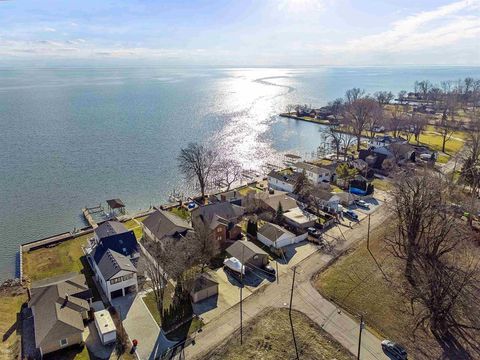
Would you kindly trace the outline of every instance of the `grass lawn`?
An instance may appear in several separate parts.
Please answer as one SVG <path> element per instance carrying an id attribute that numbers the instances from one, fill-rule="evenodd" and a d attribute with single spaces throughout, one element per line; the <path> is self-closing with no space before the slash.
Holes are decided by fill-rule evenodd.
<path id="1" fill-rule="evenodd" d="M 437 163 L 444 164 L 448 162 L 450 158 L 450 156 L 445 154 L 440 153 L 437 158 Z"/>
<path id="2" fill-rule="evenodd" d="M 148 217 L 146 216 L 142 217 L 136 218 L 136 222 L 135 220 L 129 220 L 123 223 L 127 229 L 130 229 L 134 231 L 135 236 L 137 240 L 140 240 L 142 238 L 143 234 L 143 233 L 142 229 L 140 225 L 138 225 L 137 221 L 140 222 L 144 222 L 142 221 Z"/>
<path id="3" fill-rule="evenodd" d="M 412 358 L 419 359 L 425 359 L 438 358 L 441 349 L 430 333 L 422 330 L 417 330 L 416 338 L 412 337 L 415 320 L 411 313 L 409 300 L 404 297 L 402 290 L 404 285 L 403 270 L 403 264 L 389 253 L 384 241 L 385 237 L 390 235 L 394 229 L 391 222 L 386 222 L 382 227 L 374 230 L 371 235 L 370 248 L 375 257 L 388 277 L 389 281 L 384 278 L 367 249 L 365 243 L 360 244 L 357 248 L 349 252 L 315 278 L 315 286 L 325 297 L 330 299 L 347 311 L 354 314 L 363 313 L 368 327 L 382 337 L 401 343 L 406 346 Z"/>
<path id="4" fill-rule="evenodd" d="M 437 133 L 433 130 L 427 130 L 422 133 L 419 138 L 420 144 L 426 145 L 433 149 L 437 151 L 442 151 L 442 136 Z M 445 152 L 448 154 L 454 154 L 460 151 L 463 146 L 464 146 L 465 142 L 461 140 L 454 134 L 445 144 Z M 414 137 L 410 141 L 411 144 L 416 144 Z"/>
<path id="5" fill-rule="evenodd" d="M 190 221 L 191 216 L 190 212 L 183 207 L 175 207 L 168 210 L 170 211 L 186 221 Z"/>
<path id="6" fill-rule="evenodd" d="M 82 246 L 87 244 L 88 239 L 92 237 L 92 233 L 69 240 L 65 241 L 51 248 L 42 248 L 23 253 L 23 269 L 24 273 L 30 280 L 35 281 L 53 276 L 71 272 L 81 272 L 83 265 L 81 259 L 83 255 Z"/>
<path id="7" fill-rule="evenodd" d="M 17 314 L 20 310 L 22 305 L 27 299 L 26 294 L 15 295 L 15 294 L 2 293 L 0 296 L 0 332 L 2 335 L 2 340 L 0 343 L 0 359 L 10 360 L 16 359 L 20 350 L 20 340 L 16 333 L 16 328 Z"/>
<path id="8" fill-rule="evenodd" d="M 160 314 L 158 311 L 156 304 L 155 297 L 153 292 L 149 292 L 143 299 L 144 302 L 153 317 L 159 326 L 161 326 Z M 183 332 L 190 334 L 194 333 L 203 326 L 203 322 L 199 319 L 195 318 L 188 324 L 187 322 L 188 329 L 183 329 L 181 328 L 173 332 L 179 334 Z M 171 302 L 171 297 L 173 293 L 174 289 L 173 285 L 170 282 L 167 287 L 165 298 L 166 298 L 164 305 L 164 309 L 166 309 L 170 306 Z"/>
<path id="9" fill-rule="evenodd" d="M 376 179 L 373 180 L 372 183 L 373 184 L 375 189 L 378 189 L 384 191 L 388 191 L 392 189 L 393 187 L 392 183 L 390 181 L 376 178 Z"/>
<path id="10" fill-rule="evenodd" d="M 268 360 L 295 359 L 295 351 L 292 340 L 288 313 L 288 309 L 269 309 L 244 327 L 244 345 L 240 346 L 239 334 L 235 333 L 221 346 L 206 357 L 211 360 L 244 360 L 257 359 Z M 292 315 L 300 358 L 304 360 L 318 360 L 322 359 L 329 360 L 334 359 L 339 360 L 354 359 L 354 357 L 315 323 L 305 315 L 297 311 L 293 311 Z"/>

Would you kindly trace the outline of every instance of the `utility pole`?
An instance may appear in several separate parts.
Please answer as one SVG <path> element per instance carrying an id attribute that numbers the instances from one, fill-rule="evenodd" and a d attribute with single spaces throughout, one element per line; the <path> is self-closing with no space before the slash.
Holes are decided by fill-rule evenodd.
<path id="1" fill-rule="evenodd" d="M 385 280 L 386 280 L 389 282 L 390 282 L 387 276 L 384 272 L 377 260 L 370 249 L 369 245 L 370 235 L 370 226 L 371 214 L 368 214 L 368 220 L 367 239 L 367 249 L 374 261 L 376 265 L 382 274 Z"/>
<path id="2" fill-rule="evenodd" d="M 296 271 L 296 267 L 293 267 L 293 274 L 292 283 L 290 300 L 289 309 L 289 316 L 292 334 L 294 344 L 295 348 L 296 355 L 296 359 L 299 360 L 298 350 L 295 336 L 292 318 L 291 313 L 293 297 L 293 293 L 295 280 Z"/>
<path id="3" fill-rule="evenodd" d="M 279 261 L 275 260 L 276 268 L 276 281 L 278 285 L 279 283 L 279 279 L 278 266 L 278 262 Z"/>
<path id="4" fill-rule="evenodd" d="M 245 271 L 244 262 L 244 246 L 243 244 L 242 251 L 242 258 L 240 275 L 241 275 L 240 297 L 240 342 L 242 346 L 243 344 L 243 298 L 242 294 L 243 286 L 243 272 Z"/>
<path id="5" fill-rule="evenodd" d="M 360 322 L 359 338 L 358 347 L 357 360 L 361 359 L 360 358 L 361 343 L 362 331 L 363 330 L 365 325 L 363 319 L 363 315 L 361 315 Z"/>

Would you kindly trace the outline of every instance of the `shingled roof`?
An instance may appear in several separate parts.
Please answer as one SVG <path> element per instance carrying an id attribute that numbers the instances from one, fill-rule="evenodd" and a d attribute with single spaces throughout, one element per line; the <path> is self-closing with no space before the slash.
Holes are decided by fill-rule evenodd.
<path id="1" fill-rule="evenodd" d="M 88 301 L 76 296 L 79 294 L 84 294 L 88 287 L 84 276 L 80 274 L 75 274 L 71 278 L 61 281 L 57 278 L 52 279 L 53 283 L 44 282 L 32 284 L 31 295 L 29 306 L 34 309 L 34 325 L 36 346 L 41 347 L 53 341 L 59 341 L 71 335 L 83 332 L 84 326 L 82 312 L 90 310 Z"/>
<path id="2" fill-rule="evenodd" d="M 185 220 L 170 212 L 162 210 L 157 209 L 143 221 L 144 226 L 158 239 L 161 239 L 167 236 L 174 236 L 177 234 L 183 233 L 189 230 L 193 230 L 191 226 Z"/>
<path id="3" fill-rule="evenodd" d="M 266 222 L 259 230 L 258 228 L 258 233 L 262 235 L 268 239 L 273 242 L 276 242 L 282 235 L 287 234 L 292 235 L 290 236 L 294 237 L 294 234 L 293 234 L 284 228 L 275 224 L 270 223 Z"/>
<path id="4" fill-rule="evenodd" d="M 268 254 L 252 242 L 244 240 L 239 240 L 235 242 L 230 246 L 226 249 L 227 253 L 236 258 L 242 262 L 245 263 L 249 261 L 256 255 L 263 255 L 268 256 Z"/>

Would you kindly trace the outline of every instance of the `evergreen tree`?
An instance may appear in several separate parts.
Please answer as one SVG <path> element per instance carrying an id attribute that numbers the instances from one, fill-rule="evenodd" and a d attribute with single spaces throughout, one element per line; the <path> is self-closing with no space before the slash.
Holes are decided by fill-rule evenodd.
<path id="1" fill-rule="evenodd" d="M 275 219 L 274 219 L 276 223 L 281 223 L 283 219 L 283 213 L 284 213 L 282 204 L 279 202 L 276 212 L 275 217 Z"/>

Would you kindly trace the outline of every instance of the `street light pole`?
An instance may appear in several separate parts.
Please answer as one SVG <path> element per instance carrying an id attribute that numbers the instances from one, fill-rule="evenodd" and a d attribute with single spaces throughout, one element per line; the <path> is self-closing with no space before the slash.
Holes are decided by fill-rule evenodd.
<path id="1" fill-rule="evenodd" d="M 362 331 L 365 325 L 363 319 L 363 315 L 361 315 L 360 322 L 359 338 L 358 345 L 357 360 L 361 359 L 360 358 L 361 343 Z"/>

